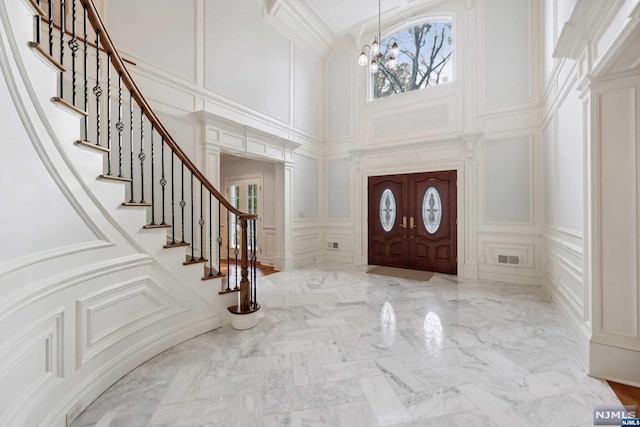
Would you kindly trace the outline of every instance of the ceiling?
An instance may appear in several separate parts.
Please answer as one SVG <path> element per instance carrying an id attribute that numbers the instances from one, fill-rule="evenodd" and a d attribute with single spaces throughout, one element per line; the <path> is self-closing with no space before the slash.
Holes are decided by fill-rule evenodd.
<path id="1" fill-rule="evenodd" d="M 305 0 L 308 4 L 336 35 L 353 32 L 363 25 L 377 24 L 378 12 L 378 0 Z M 395 15 L 410 8 L 434 2 L 434 0 L 381 0 L 381 8 L 384 22 L 385 15 Z"/>
<path id="2" fill-rule="evenodd" d="M 330 28 L 336 34 L 344 32 L 366 21 L 377 18 L 378 12 L 378 0 L 306 0 L 319 16 Z M 408 0 L 381 0 L 381 6 L 383 13 L 397 7 L 402 3 L 407 3 Z"/>

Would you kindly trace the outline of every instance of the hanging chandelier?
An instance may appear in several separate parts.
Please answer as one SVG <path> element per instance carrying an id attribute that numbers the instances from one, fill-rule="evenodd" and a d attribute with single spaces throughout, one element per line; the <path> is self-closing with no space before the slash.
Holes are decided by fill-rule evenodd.
<path id="1" fill-rule="evenodd" d="M 363 66 L 370 65 L 370 72 L 375 74 L 378 70 L 380 65 L 386 63 L 388 67 L 393 68 L 397 65 L 397 59 L 399 52 L 399 45 L 394 41 L 391 47 L 391 53 L 387 58 L 386 53 L 389 49 L 385 49 L 385 53 L 382 53 L 380 44 L 381 42 L 381 0 L 378 0 L 379 5 L 378 24 L 378 33 L 375 37 L 371 45 L 364 45 L 358 60 L 358 65 Z"/>

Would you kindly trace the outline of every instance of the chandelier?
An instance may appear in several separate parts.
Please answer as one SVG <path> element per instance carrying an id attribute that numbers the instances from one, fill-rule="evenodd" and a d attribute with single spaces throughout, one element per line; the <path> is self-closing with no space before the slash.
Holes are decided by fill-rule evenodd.
<path id="1" fill-rule="evenodd" d="M 381 41 L 381 0 L 378 0 L 379 5 L 378 24 L 378 33 L 371 44 L 372 45 L 364 45 L 358 60 L 358 65 L 363 66 L 370 64 L 370 73 L 375 73 L 379 70 L 379 65 L 386 63 L 388 67 L 393 68 L 397 65 L 397 59 L 399 52 L 399 48 L 397 42 L 394 41 L 392 46 L 390 55 L 386 56 L 386 52 L 390 49 L 386 49 L 384 55 L 381 51 L 380 45 Z M 367 49 L 369 54 L 367 56 Z"/>

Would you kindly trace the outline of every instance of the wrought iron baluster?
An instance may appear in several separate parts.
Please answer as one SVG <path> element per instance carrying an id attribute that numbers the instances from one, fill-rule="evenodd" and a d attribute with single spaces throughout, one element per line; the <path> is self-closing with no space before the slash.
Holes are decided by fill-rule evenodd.
<path id="1" fill-rule="evenodd" d="M 173 151 L 171 153 L 171 215 L 172 219 L 171 223 L 172 227 L 172 239 L 171 244 L 174 245 L 176 244 L 175 235 L 175 190 L 174 167 L 174 159 L 175 157 Z"/>
<path id="2" fill-rule="evenodd" d="M 235 285 L 235 289 L 239 289 L 238 278 L 238 257 L 239 253 L 238 244 L 238 216 L 234 214 L 234 244 L 235 266 L 235 279 L 236 283 Z"/>
<path id="3" fill-rule="evenodd" d="M 221 203 L 222 202 L 218 201 L 218 236 L 217 240 L 218 246 L 218 271 L 217 275 L 222 277 L 221 266 L 221 250 L 222 246 L 221 227 Z"/>
<path id="4" fill-rule="evenodd" d="M 208 276 L 211 277 L 213 276 L 213 254 L 212 250 L 213 246 L 212 235 L 212 222 L 213 218 L 212 205 L 212 195 L 209 191 L 209 272 Z"/>
<path id="5" fill-rule="evenodd" d="M 64 66 L 64 36 L 66 28 L 65 23 L 65 0 L 60 0 L 60 61 L 60 65 Z M 59 95 L 61 99 L 64 99 L 64 72 L 60 72 L 60 84 Z"/>
<path id="6" fill-rule="evenodd" d="M 181 199 L 180 203 L 181 211 L 181 218 L 182 236 L 181 243 L 185 243 L 185 223 L 184 210 L 186 205 L 186 201 L 184 199 L 184 162 L 182 162 L 181 181 Z"/>
<path id="7" fill-rule="evenodd" d="M 96 98 L 96 136 L 97 140 L 95 145 L 101 146 L 101 103 L 100 99 L 102 95 L 102 90 L 100 86 L 100 31 L 96 30 L 96 72 L 96 85 L 93 89 L 93 92 Z"/>
<path id="8" fill-rule="evenodd" d="M 49 55 L 53 57 L 54 38 L 53 33 L 54 29 L 53 24 L 53 1 L 55 0 L 48 0 L 48 27 L 49 35 L 48 33 L 49 39 Z"/>
<path id="9" fill-rule="evenodd" d="M 111 138 L 112 132 L 111 125 L 112 117 L 111 94 L 111 54 L 110 51 L 107 55 L 107 65 L 106 63 L 107 71 L 107 147 L 109 151 L 107 153 L 107 174 L 108 176 L 112 175 L 112 167 L 111 163 L 112 159 L 111 146 Z"/>
<path id="10" fill-rule="evenodd" d="M 230 292 L 230 277 L 231 279 L 230 264 L 231 260 L 230 255 L 230 248 L 231 234 L 230 221 L 231 213 L 227 208 L 227 257 L 226 261 L 227 265 L 227 286 L 226 290 Z"/>
<path id="11" fill-rule="evenodd" d="M 118 101 L 118 123 L 116 124 L 116 128 L 118 132 L 118 177 L 123 177 L 123 138 L 122 133 L 124 129 L 124 123 L 122 122 L 123 116 L 122 118 L 123 111 L 122 102 L 122 73 L 119 73 Z"/>
<path id="12" fill-rule="evenodd" d="M 142 204 L 146 203 L 145 198 L 144 190 L 145 192 L 144 183 L 144 162 L 146 158 L 146 154 L 144 152 L 144 118 L 145 116 L 143 107 L 140 110 L 140 127 L 141 131 L 140 140 L 140 152 L 138 156 L 140 163 L 140 170 L 141 178 L 140 176 L 141 184 L 141 199 L 140 203 Z"/>
<path id="13" fill-rule="evenodd" d="M 165 157 L 164 153 L 165 151 L 165 147 L 164 136 L 161 139 L 161 178 L 160 183 L 162 190 L 162 220 L 161 225 L 166 225 L 165 218 L 165 188 L 167 183 L 165 177 Z"/>
<path id="14" fill-rule="evenodd" d="M 77 73 L 76 68 L 77 56 L 77 52 L 79 48 L 79 44 L 77 40 L 76 16 L 77 14 L 76 9 L 76 0 L 72 0 L 72 34 L 71 38 L 68 42 L 68 45 L 71 51 L 72 61 L 72 104 L 77 107 Z"/>
<path id="15" fill-rule="evenodd" d="M 251 295 L 251 305 L 255 308 L 257 302 L 256 299 L 256 293 L 257 271 L 257 238 L 256 234 L 257 230 L 257 219 L 253 219 L 251 224 L 252 228 L 252 249 L 251 264 L 252 268 Z"/>
<path id="16" fill-rule="evenodd" d="M 41 21 L 42 17 L 38 14 L 34 19 L 35 19 L 36 37 L 36 41 L 39 46 L 41 43 Z M 40 6 L 41 4 L 41 0 L 37 0 L 37 5 Z"/>
<path id="17" fill-rule="evenodd" d="M 151 134 L 150 138 L 151 150 L 151 205 L 152 203 L 151 210 L 151 225 L 155 225 L 155 193 L 154 189 L 155 185 L 155 174 L 154 167 L 155 169 L 154 158 L 154 125 L 151 121 Z"/>
<path id="18" fill-rule="evenodd" d="M 203 191 L 203 184 L 201 181 L 200 198 L 200 220 L 199 222 L 201 235 L 200 250 L 200 256 L 199 260 L 205 260 L 204 256 L 204 223 L 205 225 L 204 216 Z"/>
<path id="19" fill-rule="evenodd" d="M 195 226 L 194 215 L 194 179 L 193 172 L 191 174 L 190 188 L 191 190 L 191 214 L 190 218 L 191 232 L 191 261 L 195 261 L 194 250 L 195 245 L 194 230 Z"/>
<path id="20" fill-rule="evenodd" d="M 130 199 L 129 203 L 135 203 L 135 198 L 134 193 L 135 189 L 134 184 L 134 157 L 133 134 L 133 121 L 134 115 L 133 108 L 133 95 L 131 90 L 130 93 L 130 110 L 129 114 L 130 122 L 129 130 L 130 136 L 130 176 L 131 180 L 130 185 Z"/>
<path id="21" fill-rule="evenodd" d="M 88 15 L 87 9 L 85 5 L 83 5 L 84 40 L 83 45 L 84 50 L 83 52 L 84 60 L 83 58 L 84 86 L 84 108 L 86 113 L 87 113 L 84 117 L 84 138 L 87 143 L 90 139 L 89 118 L 89 104 L 88 71 L 88 24 L 87 22 L 88 18 L 87 13 Z"/>

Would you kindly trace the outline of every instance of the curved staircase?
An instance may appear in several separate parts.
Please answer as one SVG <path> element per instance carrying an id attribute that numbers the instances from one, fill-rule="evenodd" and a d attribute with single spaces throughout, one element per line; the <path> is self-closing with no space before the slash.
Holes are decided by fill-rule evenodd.
<path id="1" fill-rule="evenodd" d="M 2 191 L 19 194 L 18 213 L 3 236 L 4 243 L 20 240 L 16 247 L 3 249 L 0 263 L 0 426 L 63 426 L 68 424 L 105 389 L 143 361 L 184 340 L 228 323 L 233 315 L 254 314 L 259 308 L 256 296 L 256 215 L 239 211 L 222 196 L 173 139 L 138 88 L 110 38 L 91 0 L 8 0 L 0 3 L 0 54 L 3 138 L 4 162 Z M 224 266 L 235 262 L 241 277 L 231 279 L 222 273 Z M 235 227 L 238 242 L 220 232 L 226 217 L 228 233 Z"/>

